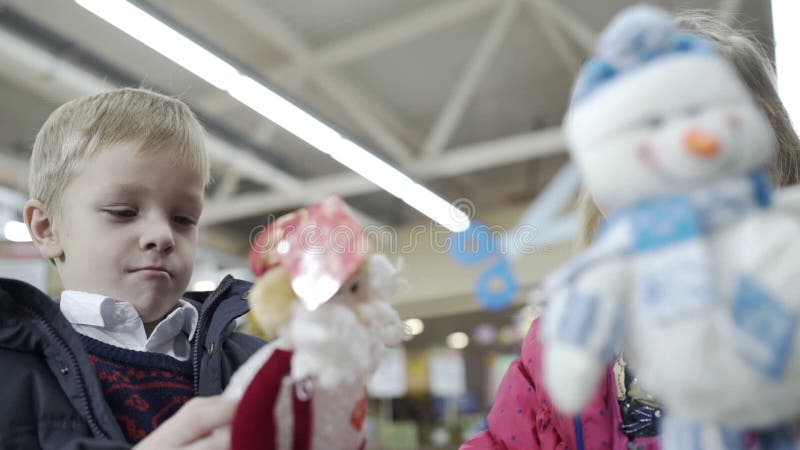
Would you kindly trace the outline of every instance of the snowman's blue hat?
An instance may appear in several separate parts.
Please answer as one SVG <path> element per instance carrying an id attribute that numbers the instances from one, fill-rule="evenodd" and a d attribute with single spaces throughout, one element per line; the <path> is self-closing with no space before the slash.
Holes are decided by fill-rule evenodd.
<path id="1" fill-rule="evenodd" d="M 659 57 L 679 53 L 692 53 L 715 54 L 714 46 L 702 37 L 678 30 L 669 14 L 660 8 L 648 5 L 637 5 L 624 10 L 615 17 L 599 38 L 596 54 L 581 68 L 574 84 L 571 101 L 573 105 L 590 95 L 597 88 L 625 73 L 638 68 Z"/>

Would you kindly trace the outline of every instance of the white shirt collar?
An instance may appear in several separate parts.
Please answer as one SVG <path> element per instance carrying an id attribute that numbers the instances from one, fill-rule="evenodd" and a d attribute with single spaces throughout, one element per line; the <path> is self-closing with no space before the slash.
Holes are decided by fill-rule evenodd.
<path id="1" fill-rule="evenodd" d="M 62 292 L 60 302 L 61 312 L 74 327 L 81 333 L 110 344 L 136 350 L 173 354 L 177 339 L 191 341 L 198 323 L 198 311 L 192 304 L 181 298 L 177 307 L 166 316 L 155 328 L 148 338 L 144 330 L 144 325 L 135 308 L 130 303 L 115 300 L 100 294 L 67 290 Z M 181 352 L 185 345 L 180 345 Z"/>

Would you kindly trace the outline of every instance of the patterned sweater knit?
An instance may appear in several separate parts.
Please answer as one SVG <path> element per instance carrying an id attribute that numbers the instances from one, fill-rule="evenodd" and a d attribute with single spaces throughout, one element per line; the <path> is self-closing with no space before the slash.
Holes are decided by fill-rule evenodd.
<path id="1" fill-rule="evenodd" d="M 163 354 L 130 350 L 110 345 L 88 337 L 81 335 L 82 340 L 89 355 L 89 359 L 98 379 L 105 398 L 128 441 L 133 444 L 137 443 L 170 417 L 194 395 L 193 380 L 193 371 L 191 361 L 181 361 Z"/>

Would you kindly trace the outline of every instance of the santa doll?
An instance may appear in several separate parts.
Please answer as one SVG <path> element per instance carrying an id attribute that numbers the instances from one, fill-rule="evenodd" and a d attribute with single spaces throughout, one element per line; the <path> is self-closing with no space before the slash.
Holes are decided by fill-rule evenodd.
<path id="1" fill-rule="evenodd" d="M 251 252 L 251 266 L 258 278 L 249 296 L 252 317 L 263 335 L 274 339 L 254 355 L 234 375 L 223 395 L 240 400 L 232 425 L 232 449 L 347 450 L 365 448 L 365 437 L 363 431 L 367 405 L 366 386 L 385 347 L 398 344 L 407 337 L 404 324 L 389 302 L 399 289 L 398 269 L 383 255 L 371 255 L 360 228 L 340 198 L 332 197 L 321 203 L 281 217 L 271 223 L 258 235 Z"/>

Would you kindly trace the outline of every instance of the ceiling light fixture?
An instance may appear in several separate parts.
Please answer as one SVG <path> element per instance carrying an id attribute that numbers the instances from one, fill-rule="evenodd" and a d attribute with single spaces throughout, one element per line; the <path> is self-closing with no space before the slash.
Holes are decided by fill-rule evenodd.
<path id="1" fill-rule="evenodd" d="M 409 318 L 404 321 L 407 330 L 412 336 L 416 336 L 420 334 L 424 331 L 424 324 L 422 320 L 417 318 Z"/>
<path id="2" fill-rule="evenodd" d="M 218 88 L 229 93 L 232 97 L 253 110 L 339 162 L 453 232 L 464 231 L 470 226 L 470 219 L 466 214 L 358 144 L 346 137 L 295 104 L 239 70 L 235 67 L 143 10 L 124 0 L 75 0 L 79 5 Z"/>
<path id="3" fill-rule="evenodd" d="M 772 0 L 771 5 L 775 52 L 775 61 L 779 94 L 794 126 L 797 127 L 800 122 L 800 88 L 797 84 L 798 77 L 800 77 L 800 66 L 796 52 L 796 45 L 798 34 L 796 22 L 797 14 L 800 14 L 800 4 L 795 0 Z"/>
<path id="4" fill-rule="evenodd" d="M 217 287 L 217 283 L 211 280 L 200 280 L 193 283 L 191 290 L 194 291 L 213 291 Z"/>
<path id="5" fill-rule="evenodd" d="M 26 225 L 22 222 L 12 220 L 5 223 L 3 229 L 3 233 L 6 239 L 13 242 L 32 242 L 32 239 L 29 233 Z"/>
<path id="6" fill-rule="evenodd" d="M 448 335 L 446 339 L 447 346 L 453 349 L 462 349 L 466 348 L 469 344 L 469 338 L 467 334 L 463 332 L 455 332 Z"/>

